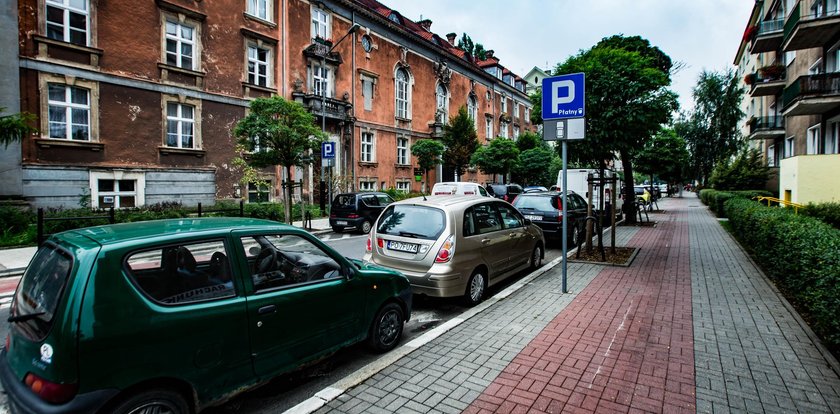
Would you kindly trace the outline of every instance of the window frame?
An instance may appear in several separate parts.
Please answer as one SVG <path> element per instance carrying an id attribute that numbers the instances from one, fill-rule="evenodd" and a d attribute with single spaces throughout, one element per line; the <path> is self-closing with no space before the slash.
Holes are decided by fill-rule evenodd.
<path id="1" fill-rule="evenodd" d="M 785 139 L 784 144 L 784 158 L 789 158 L 794 156 L 795 152 L 795 136 L 790 136 Z"/>
<path id="2" fill-rule="evenodd" d="M 436 84 L 435 95 L 436 107 L 435 105 L 436 118 L 435 120 L 440 122 L 445 123 L 448 118 L 449 97 L 449 93 L 447 87 L 443 83 L 439 82 Z M 437 119 L 438 113 L 441 113 L 442 119 Z"/>
<path id="3" fill-rule="evenodd" d="M 398 192 L 405 193 L 409 193 L 411 190 L 411 184 L 410 180 L 397 180 L 395 183 L 395 188 Z"/>
<path id="4" fill-rule="evenodd" d="M 260 40 L 246 39 L 245 50 L 245 80 L 247 84 L 265 88 L 274 88 L 274 47 L 265 43 Z M 252 72 L 251 67 L 253 61 L 255 70 L 260 66 L 265 66 L 265 85 L 258 83 L 259 74 L 256 70 Z M 258 60 L 259 55 L 257 54 L 257 59 L 252 59 L 251 52 L 252 49 L 258 52 L 262 50 L 266 51 L 266 61 L 262 61 Z M 255 81 L 251 81 L 253 76 Z"/>
<path id="5" fill-rule="evenodd" d="M 134 193 L 135 201 L 135 207 L 139 207 L 145 205 L 145 190 L 146 186 L 145 177 L 145 173 L 141 172 L 128 172 L 115 170 L 113 171 L 91 171 L 89 174 L 89 180 L 90 202 L 92 208 L 105 208 L 99 204 L 99 196 L 103 194 L 99 190 L 98 184 L 100 180 L 111 180 L 118 181 L 131 180 L 135 181 L 135 191 L 125 193 Z M 119 199 L 115 199 L 114 209 L 123 208 L 118 205 Z M 117 197 L 122 197 L 122 194 L 112 194 Z"/>
<path id="6" fill-rule="evenodd" d="M 377 191 L 377 178 L 359 178 L 359 191 Z"/>
<path id="7" fill-rule="evenodd" d="M 485 121 L 485 129 L 486 139 L 489 140 L 493 138 L 494 137 L 494 133 L 493 131 L 494 127 L 493 120 L 491 116 L 486 116 Z"/>
<path id="8" fill-rule="evenodd" d="M 371 131 L 362 131 L 360 135 L 360 162 L 369 163 L 376 163 L 376 136 L 375 132 Z M 366 137 L 370 138 L 370 142 L 366 142 Z M 370 152 L 366 155 L 366 148 Z"/>
<path id="9" fill-rule="evenodd" d="M 41 114 L 40 119 L 41 138 L 65 142 L 86 142 L 88 143 L 99 142 L 99 85 L 97 82 L 87 81 L 75 78 L 49 74 L 42 71 L 39 75 L 39 87 Z M 88 90 L 88 140 L 74 140 L 70 138 L 55 138 L 50 136 L 49 108 L 50 108 L 49 89 L 49 84 L 59 84 Z"/>
<path id="10" fill-rule="evenodd" d="M 172 150 L 184 150 L 188 151 L 201 150 L 202 146 L 201 122 L 202 116 L 202 101 L 198 99 L 184 97 L 183 95 L 176 96 L 168 95 L 163 95 L 161 100 L 162 120 L 162 136 L 161 147 Z M 185 147 L 181 146 L 180 133 L 179 127 L 179 135 L 178 146 L 171 146 L 167 145 L 169 132 L 169 126 L 168 105 L 171 103 L 193 106 L 193 147 Z"/>
<path id="11" fill-rule="evenodd" d="M 806 132 L 806 155 L 815 155 L 821 153 L 820 143 L 822 135 L 821 132 L 821 124 L 817 124 L 808 128 Z"/>
<path id="12" fill-rule="evenodd" d="M 322 63 L 320 60 L 312 59 L 309 64 L 309 71 L 308 69 L 309 80 L 308 84 L 312 95 L 319 96 L 324 96 L 327 98 L 334 98 L 334 94 L 335 90 L 334 85 L 335 68 L 331 64 Z M 322 95 L 321 91 L 325 91 L 325 95 Z M 326 71 L 326 75 L 322 74 Z"/>
<path id="13" fill-rule="evenodd" d="M 475 128 L 478 129 L 478 105 L 476 97 L 471 93 L 467 98 L 467 109 L 468 115 L 473 118 Z"/>
<path id="14" fill-rule="evenodd" d="M 173 13 L 166 11 L 161 11 L 161 62 L 167 66 L 185 70 L 197 72 L 201 71 L 202 65 L 202 45 L 201 41 L 202 27 L 201 22 L 183 15 Z M 169 63 L 168 57 L 169 53 L 167 47 L 168 41 L 170 38 L 167 32 L 167 23 L 172 23 L 179 27 L 187 27 L 191 28 L 193 32 L 192 44 L 192 63 L 190 67 L 185 67 L 181 65 L 182 55 L 179 50 L 176 56 L 176 64 Z M 177 44 L 180 51 L 182 42 L 178 40 Z"/>
<path id="15" fill-rule="evenodd" d="M 410 160 L 409 155 L 409 137 L 401 135 L 397 135 L 396 140 L 396 145 L 397 153 L 396 153 L 398 165 L 409 165 Z M 405 145 L 401 145 L 402 142 Z"/>
<path id="16" fill-rule="evenodd" d="M 273 15 L 273 6 L 274 2 L 267 0 L 247 0 L 245 13 L 249 16 L 261 20 L 268 22 L 274 22 Z M 263 7 L 265 16 L 260 15 L 259 11 L 261 4 Z M 256 6 L 257 10 L 252 9 Z"/>
<path id="17" fill-rule="evenodd" d="M 311 39 L 321 38 L 324 39 L 330 39 L 331 33 L 331 14 L 324 9 L 313 4 L 310 8 L 310 29 Z M 321 15 L 324 19 L 318 19 Z M 323 31 L 319 30 L 323 28 Z"/>
<path id="18" fill-rule="evenodd" d="M 410 72 L 405 68 L 401 67 L 397 67 L 395 71 L 395 118 L 410 120 L 412 115 L 411 110 L 411 94 L 412 77 Z M 400 76 L 401 73 L 404 77 L 402 80 Z"/>
<path id="19" fill-rule="evenodd" d="M 66 43 L 88 47 L 92 46 L 93 39 L 92 28 L 93 3 L 89 0 L 84 0 L 86 10 L 81 10 L 71 6 L 69 0 L 42 0 L 39 9 L 44 11 L 43 24 L 43 32 L 44 36 L 50 39 Z M 50 28 L 49 14 L 46 7 L 53 7 L 62 10 L 62 39 L 57 39 L 49 36 L 49 26 Z M 70 22 L 70 13 L 75 13 L 84 16 L 85 22 L 85 28 L 84 32 L 85 40 L 84 44 L 73 42 L 71 34 L 72 30 Z"/>

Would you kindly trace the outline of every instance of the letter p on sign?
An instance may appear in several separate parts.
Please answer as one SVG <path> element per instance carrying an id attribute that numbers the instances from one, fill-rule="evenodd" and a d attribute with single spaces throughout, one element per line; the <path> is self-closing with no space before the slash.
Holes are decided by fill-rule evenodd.
<path id="1" fill-rule="evenodd" d="M 552 83 L 552 91 L 551 95 L 553 112 L 560 112 L 560 106 L 573 102 L 575 98 L 575 85 L 573 81 L 569 80 L 561 80 Z M 562 97 L 560 93 L 562 88 L 567 88 L 567 93 Z"/>

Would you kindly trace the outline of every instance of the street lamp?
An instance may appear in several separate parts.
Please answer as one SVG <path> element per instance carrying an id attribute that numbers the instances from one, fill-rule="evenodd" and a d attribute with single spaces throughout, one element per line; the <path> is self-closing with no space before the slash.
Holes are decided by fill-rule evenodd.
<path id="1" fill-rule="evenodd" d="M 322 76 L 325 74 L 326 58 L 338 45 L 350 35 L 356 32 L 361 26 L 357 23 L 353 23 L 347 32 L 336 42 L 323 53 L 321 57 L 321 72 Z M 326 77 L 324 77 L 322 81 L 321 90 L 321 102 L 322 132 L 326 133 L 326 100 L 327 86 Z M 328 197 L 327 202 L 332 202 L 332 184 L 331 180 L 332 172 L 332 163 L 331 161 L 328 167 L 329 171 L 328 182 Z M 323 173 L 322 175 L 322 182 L 323 180 Z"/>

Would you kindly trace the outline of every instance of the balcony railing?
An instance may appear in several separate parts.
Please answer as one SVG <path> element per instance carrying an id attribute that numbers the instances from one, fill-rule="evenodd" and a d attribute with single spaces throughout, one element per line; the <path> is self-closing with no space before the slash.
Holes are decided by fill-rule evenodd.
<path id="1" fill-rule="evenodd" d="M 776 19 L 770 20 L 765 20 L 759 23 L 758 32 L 757 30 L 756 36 L 760 36 L 765 35 L 772 34 L 775 32 L 781 32 L 784 27 L 784 19 L 780 18 Z"/>
<path id="2" fill-rule="evenodd" d="M 786 109 L 793 103 L 798 100 L 817 97 L 822 97 L 828 95 L 840 95 L 840 72 L 833 73 L 801 76 L 783 90 L 783 105 Z"/>
<path id="3" fill-rule="evenodd" d="M 761 131 L 784 129 L 785 119 L 783 116 L 770 116 L 768 117 L 761 117 L 753 118 L 750 123 L 750 135 Z"/>
<path id="4" fill-rule="evenodd" d="M 302 104 L 314 115 L 324 115 L 328 118 L 339 120 L 345 120 L 350 116 L 349 112 L 352 107 L 351 103 L 331 98 L 322 99 L 322 96 L 315 94 L 307 94 L 294 91 L 293 96 L 294 100 Z"/>
<path id="5" fill-rule="evenodd" d="M 840 17 L 840 10 L 829 10 L 825 4 L 818 10 L 802 7 L 802 1 L 799 1 L 793 9 L 784 24 L 784 49 L 787 51 L 818 47 L 822 46 L 836 35 L 839 29 L 837 24 L 829 19 Z"/>
<path id="6" fill-rule="evenodd" d="M 784 38 L 787 40 L 793 30 L 799 22 L 801 17 L 800 12 L 800 4 L 799 1 L 791 12 L 787 20 L 784 25 Z"/>

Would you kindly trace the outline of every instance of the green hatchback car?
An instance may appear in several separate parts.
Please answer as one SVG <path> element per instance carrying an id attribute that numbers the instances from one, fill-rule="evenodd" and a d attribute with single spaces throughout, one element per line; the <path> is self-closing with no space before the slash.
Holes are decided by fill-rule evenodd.
<path id="1" fill-rule="evenodd" d="M 52 236 L 37 252 L 20 281 L 10 309 L 10 333 L 0 359 L 0 377 L 13 412 L 112 412 L 121 413 L 144 412 L 191 413 L 223 402 L 274 377 L 320 359 L 348 345 L 367 340 L 375 351 L 385 352 L 397 346 L 412 308 L 410 283 L 402 273 L 344 258 L 309 233 L 297 228 L 263 220 L 231 218 L 201 218 L 164 220 L 100 226 L 68 231 Z"/>

